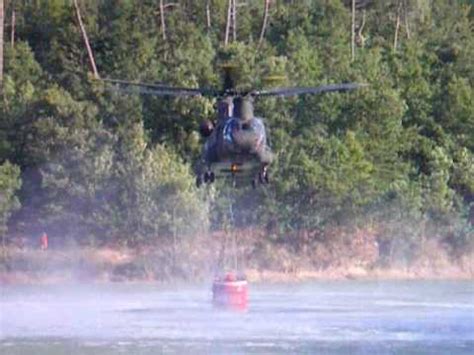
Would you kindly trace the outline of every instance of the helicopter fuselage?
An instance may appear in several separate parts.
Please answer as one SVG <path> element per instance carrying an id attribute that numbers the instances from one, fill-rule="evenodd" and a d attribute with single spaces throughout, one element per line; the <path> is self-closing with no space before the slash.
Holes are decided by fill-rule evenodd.
<path id="1" fill-rule="evenodd" d="M 308 94 L 312 95 L 333 92 L 343 92 L 360 88 L 368 85 L 356 83 L 329 84 L 316 87 L 285 87 L 247 91 L 237 90 L 228 70 L 224 79 L 224 86 L 222 90 L 218 90 L 206 88 L 196 88 L 176 87 L 159 84 L 152 84 L 111 79 L 102 79 L 102 81 L 112 86 L 119 91 L 154 95 L 159 96 L 203 96 L 211 98 L 217 98 L 217 126 L 207 119 L 201 123 L 200 128 L 201 135 L 206 139 L 204 144 L 201 158 L 196 167 L 196 183 L 199 187 L 203 182 L 211 184 L 218 175 L 242 176 L 246 173 L 253 174 L 252 184 L 255 188 L 256 183 L 267 184 L 269 180 L 267 168 L 274 158 L 268 143 L 265 125 L 262 119 L 254 116 L 254 98 L 259 97 L 279 96 L 281 97 Z"/>
<path id="2" fill-rule="evenodd" d="M 263 120 L 257 117 L 254 117 L 244 120 L 238 117 L 229 117 L 220 120 L 210 136 L 208 137 L 203 149 L 201 166 L 198 172 L 198 176 L 210 175 L 213 181 L 214 177 L 228 176 L 241 177 L 259 173 L 267 168 L 273 159 L 273 155 L 268 145 L 266 130 Z"/>

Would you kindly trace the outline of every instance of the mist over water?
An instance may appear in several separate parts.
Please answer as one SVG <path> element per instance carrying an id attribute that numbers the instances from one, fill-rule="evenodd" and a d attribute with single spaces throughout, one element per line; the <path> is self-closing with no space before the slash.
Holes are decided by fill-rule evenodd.
<path id="1" fill-rule="evenodd" d="M 166 353 L 350 353 L 388 353 L 469 354 L 474 351 L 474 286 L 469 282 L 404 282 L 400 281 L 382 282 L 337 281 L 293 284 L 251 285 L 249 309 L 244 313 L 212 308 L 210 285 L 159 286 L 150 284 L 107 284 L 88 286 L 2 286 L 0 298 L 0 354 L 98 354 L 121 353 L 147 354 Z"/>

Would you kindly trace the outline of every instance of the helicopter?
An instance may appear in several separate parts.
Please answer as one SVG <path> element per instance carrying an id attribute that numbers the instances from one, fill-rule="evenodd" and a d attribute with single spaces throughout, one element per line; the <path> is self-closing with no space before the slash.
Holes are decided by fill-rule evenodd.
<path id="1" fill-rule="evenodd" d="M 249 177 L 251 185 L 255 188 L 259 185 L 265 185 L 270 182 L 268 169 L 274 158 L 274 154 L 269 145 L 266 127 L 263 118 L 254 115 L 254 99 L 262 97 L 278 96 L 282 97 L 309 94 L 319 94 L 333 92 L 343 92 L 360 88 L 367 84 L 353 83 L 329 84 L 316 87 L 285 87 L 257 90 L 237 90 L 228 69 L 224 76 L 224 84 L 222 89 L 177 87 L 159 84 L 155 84 L 112 79 L 100 79 L 118 91 L 132 93 L 160 96 L 183 97 L 202 96 L 216 99 L 217 117 L 216 121 L 208 120 L 201 121 L 199 131 L 204 141 L 201 156 L 195 167 L 196 179 L 196 186 L 199 187 L 204 184 L 212 184 L 217 178 L 230 176 L 234 182 L 238 179 Z"/>

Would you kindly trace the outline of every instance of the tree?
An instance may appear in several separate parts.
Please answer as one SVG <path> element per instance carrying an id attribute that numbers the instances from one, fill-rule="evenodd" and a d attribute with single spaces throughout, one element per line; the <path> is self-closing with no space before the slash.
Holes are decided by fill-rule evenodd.
<path id="1" fill-rule="evenodd" d="M 15 8 L 16 7 L 12 6 L 11 15 L 11 24 L 10 43 L 12 48 L 14 47 L 15 41 L 15 35 L 16 17 L 16 13 Z"/>
<path id="2" fill-rule="evenodd" d="M 210 1 L 212 0 L 207 0 L 206 2 L 206 6 L 205 10 L 206 14 L 206 25 L 208 32 L 211 28 L 211 6 Z"/>
<path id="3" fill-rule="evenodd" d="M 228 0 L 227 13 L 227 18 L 226 25 L 224 42 L 224 46 L 227 46 L 229 43 L 229 37 L 231 33 L 233 41 L 236 41 L 237 21 L 237 0 Z"/>
<path id="4" fill-rule="evenodd" d="M 5 238 L 7 230 L 7 224 L 12 213 L 20 208 L 20 205 L 15 192 L 21 187 L 20 171 L 19 167 L 14 165 L 7 161 L 0 165 L 0 233 L 2 237 L 2 243 L 5 247 Z"/>
<path id="5" fill-rule="evenodd" d="M 80 27 L 85 47 L 86 47 L 90 63 L 95 79 L 99 79 L 99 74 L 96 67 L 94 56 L 92 51 L 84 24 L 83 24 L 79 6 L 77 0 L 74 0 L 74 8 L 75 6 L 77 20 Z"/>
<path id="6" fill-rule="evenodd" d="M 4 56 L 3 49 L 4 45 L 3 41 L 4 35 L 4 0 L 0 0 L 0 97 L 2 97 L 3 93 L 3 54 Z"/>
<path id="7" fill-rule="evenodd" d="M 160 20 L 163 41 L 166 41 L 167 39 L 166 31 L 165 14 L 165 8 L 163 0 L 160 0 L 159 6 Z"/>
<path id="8" fill-rule="evenodd" d="M 259 46 L 261 46 L 263 42 L 265 33 L 267 26 L 269 14 L 269 10 L 271 2 L 271 0 L 264 0 L 264 13 L 261 30 L 260 33 L 259 42 Z"/>
<path id="9" fill-rule="evenodd" d="M 162 34 L 162 38 L 164 42 L 166 42 L 168 37 L 167 35 L 166 24 L 165 16 L 166 12 L 167 9 L 175 6 L 179 6 L 179 4 L 177 3 L 170 3 L 166 4 L 165 5 L 164 0 L 159 0 L 159 4 L 160 24 Z"/>
<path id="10" fill-rule="evenodd" d="M 388 239 L 401 238 L 401 233 L 390 234 L 408 217 L 414 225 L 444 223 L 448 228 L 464 218 L 472 200 L 472 167 L 474 100 L 472 9 L 463 1 L 394 0 L 286 1 L 183 0 L 178 2 L 117 0 L 80 2 L 16 1 L 16 45 L 4 47 L 3 100 L 0 107 L 0 161 L 20 166 L 22 186 L 18 194 L 22 207 L 11 219 L 12 226 L 31 221 L 67 231 L 71 235 L 81 233 L 106 241 L 166 241 L 169 235 L 187 234 L 178 222 L 190 220 L 205 224 L 207 203 L 192 186 L 191 167 L 203 144 L 195 132 L 201 119 L 215 119 L 214 101 L 205 97 L 175 98 L 126 95 L 105 91 L 96 81 L 89 80 L 84 69 L 90 62 L 77 22 L 78 3 L 91 49 L 104 77 L 195 87 L 215 87 L 220 85 L 220 63 L 231 60 L 239 69 L 235 76 L 237 88 L 245 90 L 271 85 L 265 78 L 287 76 L 279 86 L 309 86 L 340 82 L 369 82 L 370 87 L 351 93 L 285 98 L 266 98 L 256 102 L 256 114 L 266 119 L 270 140 L 278 157 L 271 169 L 273 184 L 262 190 L 241 189 L 236 192 L 236 203 L 249 208 L 234 209 L 238 225 L 260 226 L 272 223 L 277 231 L 312 228 L 323 233 L 329 224 L 371 220 L 387 224 Z M 218 229 L 228 208 L 224 195 L 216 199 L 211 220 Z M 407 249 L 417 245 L 421 231 L 402 241 Z M 359 44 L 363 29 L 366 36 L 355 56 L 347 49 Z M 8 15 L 13 2 L 6 2 Z M 237 9 L 239 34 L 237 39 Z"/>

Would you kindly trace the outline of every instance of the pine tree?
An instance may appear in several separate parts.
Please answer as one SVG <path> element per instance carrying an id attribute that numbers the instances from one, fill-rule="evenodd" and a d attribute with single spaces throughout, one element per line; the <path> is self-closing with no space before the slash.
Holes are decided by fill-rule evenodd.
<path id="1" fill-rule="evenodd" d="M 3 73 L 4 51 L 3 46 L 4 48 L 4 0 L 0 0 L 0 99 L 3 95 Z"/>

